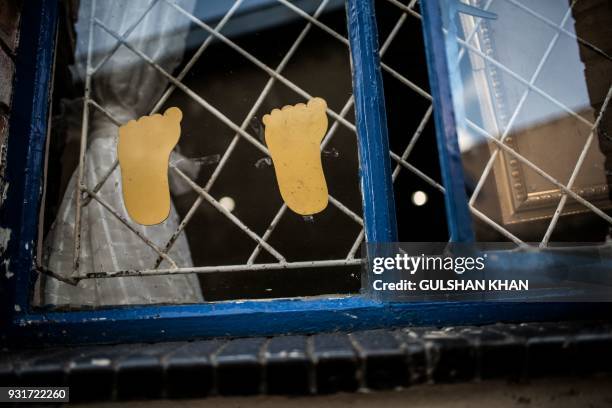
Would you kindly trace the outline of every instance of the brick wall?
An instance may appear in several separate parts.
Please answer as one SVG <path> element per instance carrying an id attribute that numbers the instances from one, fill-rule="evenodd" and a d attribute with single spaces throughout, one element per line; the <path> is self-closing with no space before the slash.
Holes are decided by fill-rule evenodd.
<path id="1" fill-rule="evenodd" d="M 6 148 L 8 133 L 8 121 L 10 116 L 14 70 L 14 58 L 19 38 L 19 20 L 22 0 L 0 0 L 0 191 L 3 191 L 4 183 L 4 172 L 6 160 Z M 2 202 L 3 198 L 0 194 L 0 205 Z"/>

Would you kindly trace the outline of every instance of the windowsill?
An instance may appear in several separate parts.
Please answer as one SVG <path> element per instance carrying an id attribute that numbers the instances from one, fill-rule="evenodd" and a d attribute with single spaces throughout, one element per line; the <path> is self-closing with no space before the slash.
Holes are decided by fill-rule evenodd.
<path id="1" fill-rule="evenodd" d="M 71 400 L 94 400 L 226 395 L 285 394 L 323 394 L 346 391 L 394 389 L 423 383 L 467 382 L 494 379 L 528 380 L 544 377 L 564 375 L 583 375 L 609 371 L 612 346 L 611 322 L 550 323 L 498 324 L 478 327 L 472 326 L 436 328 L 407 328 L 392 330 L 378 330 L 298 336 L 258 337 L 223 340 L 218 339 L 190 342 L 78 347 L 16 352 L 6 351 L 0 355 L 0 376 L 3 384 L 13 384 L 71 386 Z"/>

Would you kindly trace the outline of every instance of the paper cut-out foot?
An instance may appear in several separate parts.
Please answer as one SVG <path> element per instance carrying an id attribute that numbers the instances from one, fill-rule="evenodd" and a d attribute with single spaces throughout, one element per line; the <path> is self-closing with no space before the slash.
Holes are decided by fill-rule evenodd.
<path id="1" fill-rule="evenodd" d="M 322 167 L 320 146 L 328 126 L 328 120 L 326 114 L 327 103 L 321 98 L 313 98 L 306 105 L 301 103 L 293 106 L 286 106 L 281 109 L 274 109 L 270 114 L 263 116 L 263 122 L 265 126 L 265 139 L 273 162 L 277 180 L 282 198 L 289 208 L 300 215 L 311 215 L 323 211 L 328 204 L 328 190 Z"/>
<path id="2" fill-rule="evenodd" d="M 170 211 L 170 195 L 168 181 L 168 169 L 170 154 L 180 139 L 182 113 L 180 109 L 171 106 L 163 115 L 157 114 L 142 117 L 137 120 L 132 120 L 119 128 L 119 138 L 117 151 L 121 174 L 124 204 L 130 217 L 136 222 L 143 225 L 152 225 L 161 223 L 168 218 Z"/>

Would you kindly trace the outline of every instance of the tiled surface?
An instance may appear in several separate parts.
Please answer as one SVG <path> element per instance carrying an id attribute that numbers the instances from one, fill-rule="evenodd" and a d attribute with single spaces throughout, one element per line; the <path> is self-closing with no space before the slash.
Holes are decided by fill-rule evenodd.
<path id="1" fill-rule="evenodd" d="M 513 325 L 499 324 L 481 327 L 450 327 L 446 328 L 379 330 L 306 336 L 284 336 L 269 338 L 245 338 L 226 340 L 207 340 L 177 343 L 133 344 L 14 351 L 4 350 L 0 355 L 0 385 L 70 385 L 72 399 L 119 400 L 166 397 L 195 397 L 212 395 L 297 394 L 323 394 L 344 391 L 391 389 L 429 382 L 440 383 L 473 381 L 479 379 L 525 379 L 564 375 L 583 375 L 591 373 L 612 371 L 612 323 L 536 323 Z"/>

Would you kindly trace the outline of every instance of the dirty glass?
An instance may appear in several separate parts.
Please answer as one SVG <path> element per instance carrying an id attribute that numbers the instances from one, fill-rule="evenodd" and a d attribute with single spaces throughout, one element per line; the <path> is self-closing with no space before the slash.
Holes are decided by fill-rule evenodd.
<path id="1" fill-rule="evenodd" d="M 204 1 L 185 0 L 111 1 L 62 1 L 56 54 L 51 131 L 47 157 L 44 208 L 35 303 L 66 307 L 92 307 L 121 304 L 184 303 L 247 298 L 270 298 L 353 293 L 359 291 L 359 245 L 364 237 L 346 19 L 343 0 L 274 1 L 270 0 Z M 327 128 L 321 146 L 322 165 L 329 193 L 329 203 L 323 211 L 303 217 L 284 205 L 266 144 L 263 117 L 278 108 L 307 102 L 313 97 L 323 98 L 327 105 Z M 127 213 L 122 197 L 122 167 L 117 162 L 118 127 L 142 116 L 166 112 L 171 106 L 181 109 L 180 138 L 170 157 L 168 173 L 172 204 L 169 217 L 159 225 L 141 226 Z M 143 159 L 151 145 L 142 140 Z"/>

